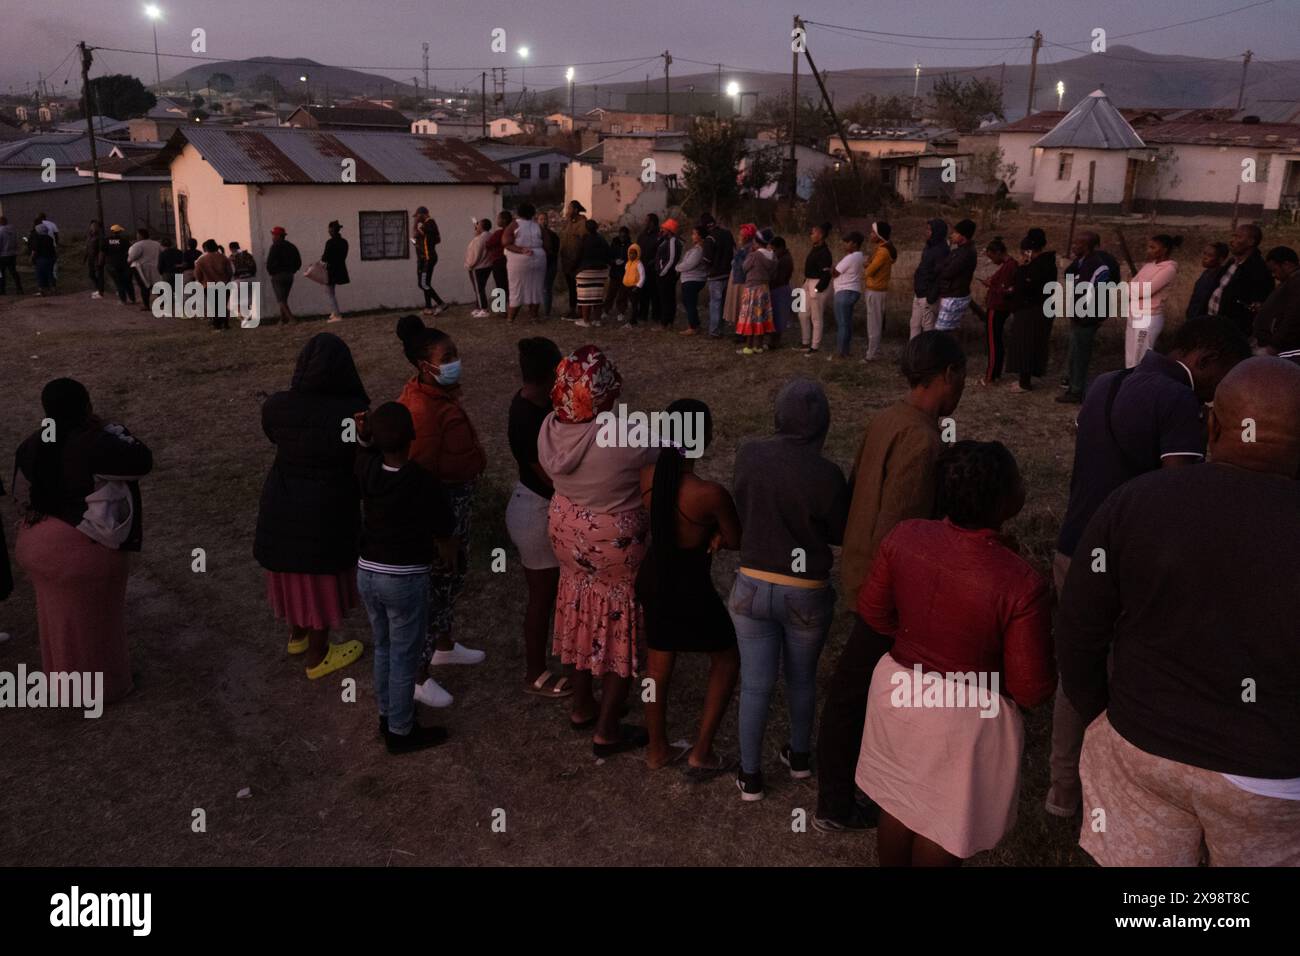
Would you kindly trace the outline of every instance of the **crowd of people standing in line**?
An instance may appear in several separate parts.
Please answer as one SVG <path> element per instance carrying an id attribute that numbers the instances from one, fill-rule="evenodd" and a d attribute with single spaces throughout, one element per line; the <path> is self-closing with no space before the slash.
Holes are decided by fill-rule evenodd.
<path id="1" fill-rule="evenodd" d="M 519 341 L 520 384 L 504 423 L 518 478 L 505 516 L 526 580 L 523 691 L 566 702 L 567 720 L 601 759 L 644 748 L 650 769 L 677 764 L 697 783 L 733 773 L 742 801 L 764 799 L 769 753 L 794 780 L 818 778 L 814 828 L 830 835 L 874 830 L 883 865 L 952 865 L 996 845 L 1016 822 L 1026 710 L 1053 702 L 1049 813 L 1083 819 L 1081 845 L 1102 864 L 1187 863 L 1300 865 L 1300 660 L 1287 607 L 1300 563 L 1300 365 L 1253 351 L 1238 322 L 1218 314 L 1184 320 L 1167 351 L 1147 350 L 1136 366 L 1100 375 L 1081 404 L 1068 504 L 1049 582 L 1003 531 L 1030 494 L 1011 449 L 990 441 L 944 442 L 939 423 L 957 410 L 966 386 L 967 356 L 953 333 L 922 329 L 902 350 L 903 396 L 870 417 L 849 473 L 822 454 L 832 410 L 819 383 L 795 378 L 776 395 L 774 433 L 741 443 L 731 485 L 703 479 L 679 447 L 624 447 L 598 441 L 598 417 L 621 398 L 623 377 L 607 354 L 592 344 L 566 355 L 541 336 Z M 461 357 L 452 337 L 408 314 L 396 334 L 413 374 L 396 400 L 372 406 L 347 344 L 327 332 L 309 339 L 286 389 L 263 403 L 263 430 L 276 449 L 258 511 L 254 556 L 265 571 L 267 596 L 310 680 L 345 669 L 364 654 L 360 640 L 330 641 L 350 610 L 363 604 L 372 626 L 378 733 L 395 755 L 445 742 L 447 729 L 419 723 L 416 704 L 445 709 L 454 701 L 432 676 L 440 666 L 478 664 L 485 653 L 456 641 L 457 601 L 464 587 L 476 488 L 488 460 L 461 398 Z M 58 378 L 41 395 L 55 441 L 33 432 L 17 452 L 15 493 L 24 511 L 15 554 L 36 588 L 45 669 L 103 671 L 110 702 L 131 690 L 124 612 L 128 552 L 140 547 L 140 481 L 152 468 L 151 452 L 122 426 L 98 420 L 83 385 Z M 672 672 L 680 653 L 709 654 L 709 677 L 695 741 L 678 748 L 667 730 Z M 817 671 L 841 594 L 849 601 L 854 624 L 832 668 L 818 718 Z M 789 736 L 770 750 L 764 739 L 778 680 L 789 712 Z M 738 757 L 722 754 L 714 741 L 738 687 Z M 725 599 L 713 589 L 712 556 L 733 549 L 740 564 Z M 652 680 L 643 727 L 626 721 L 636 679 Z M 707 403 L 684 397 L 668 410 L 701 418 L 706 449 L 713 430 Z M 356 423 L 356 442 L 339 435 L 345 420 Z M 976 694 L 972 675 L 988 678 L 989 694 Z M 1099 808 L 1109 821 L 1101 831 L 1089 824 Z"/>
<path id="2" fill-rule="evenodd" d="M 1041 229 L 1027 231 L 1016 263 L 999 237 L 984 244 L 993 271 L 983 309 L 972 301 L 975 223 L 931 220 L 914 280 L 909 340 L 899 361 L 906 392 L 869 419 L 849 473 L 823 455 L 832 409 L 819 383 L 797 377 L 777 394 L 774 433 L 741 443 L 730 485 L 703 479 L 680 448 L 614 446 L 598 440 L 598 416 L 619 402 L 624 380 L 608 354 L 591 344 L 565 355 L 546 337 L 519 341 L 520 383 L 504 425 L 518 477 L 504 518 L 525 573 L 523 692 L 567 702 L 567 720 L 600 759 L 643 748 L 652 770 L 680 762 L 695 782 L 733 774 L 742 801 L 765 798 L 766 724 L 781 680 L 790 730 L 774 756 L 794 780 L 818 777 L 814 828 L 829 834 L 875 831 L 883 865 L 952 865 L 995 846 L 1016 822 L 1024 733 L 1022 711 L 1053 702 L 1048 814 L 1083 818 L 1080 843 L 1099 863 L 1300 865 L 1300 656 L 1287 621 L 1300 558 L 1300 365 L 1283 360 L 1296 350 L 1296 253 L 1282 246 L 1260 255 L 1261 230 L 1245 224 L 1225 247 L 1207 246 L 1188 313 L 1164 350 L 1157 349 L 1177 238 L 1155 235 L 1131 281 L 1148 284 L 1127 318 L 1126 367 L 1087 381 L 1096 323 L 1072 322 L 1063 399 L 1080 405 L 1068 501 L 1049 582 L 1003 531 L 1029 494 L 1012 450 L 997 442 L 944 442 L 939 426 L 961 403 L 969 365 L 960 334 L 968 309 L 984 320 L 987 386 L 1009 371 L 1024 390 L 1045 373 L 1057 259 Z M 309 339 L 286 389 L 263 403 L 262 429 L 276 450 L 258 509 L 254 556 L 265 573 L 267 601 L 313 681 L 352 665 L 365 652 L 360 640 L 331 641 L 349 611 L 362 604 L 371 623 L 379 736 L 394 755 L 440 745 L 447 729 L 419 724 L 416 704 L 445 709 L 455 702 L 434 676 L 439 667 L 481 663 L 486 653 L 457 641 L 457 606 L 466 582 L 476 494 L 488 457 L 461 399 L 461 355 L 452 336 L 408 314 L 395 331 L 412 375 L 395 401 L 373 404 L 346 343 L 326 332 Z M 671 328 L 678 283 L 693 296 L 686 333 L 703 327 L 697 296 L 709 288 L 708 334 L 732 325 L 743 355 L 767 349 L 779 314 L 792 321 L 793 262 L 772 232 L 742 225 L 738 239 L 706 215 L 685 248 L 673 219 L 606 241 L 578 206 L 559 235 L 526 204 L 478 226 L 466 260 L 485 316 L 489 281 L 504 291 L 508 318 L 540 315 L 561 272 L 584 328 L 619 308 L 627 323 Z M 131 691 L 125 622 L 126 554 L 141 547 L 140 481 L 152 468 L 151 452 L 123 426 L 99 420 L 81 383 L 57 378 L 41 394 L 54 439 L 35 431 L 17 451 L 14 490 L 23 511 L 15 554 L 35 585 L 44 668 L 104 671 L 108 702 Z M 837 321 L 834 357 L 850 355 L 852 308 L 867 295 L 868 361 L 877 359 L 895 245 L 888 222 L 874 222 L 869 238 L 849 231 L 836 261 L 827 225 L 813 228 L 798 315 L 809 355 L 819 352 L 827 301 Z M 679 653 L 709 654 L 708 684 L 694 742 L 679 749 L 667 731 L 672 672 Z M 1066 272 L 1079 286 L 1115 280 L 1120 267 L 1091 232 L 1074 240 Z M 817 671 L 841 594 L 853 610 L 852 627 L 831 672 L 818 718 Z M 422 209 L 415 238 L 429 315 L 444 307 L 432 285 L 438 228 Z M 979 708 L 941 703 L 966 674 L 990 678 Z M 737 687 L 739 754 L 731 759 L 714 744 Z M 740 564 L 725 599 L 713 588 L 712 556 L 733 549 Z M 652 680 L 643 727 L 626 722 L 635 679 Z M 667 410 L 700 418 L 713 435 L 708 404 L 688 396 Z M 323 263 L 347 259 L 338 222 L 329 241 Z M 286 265 L 297 254 L 278 228 L 271 252 Z M 1088 825 L 1103 808 L 1108 827 Z"/>

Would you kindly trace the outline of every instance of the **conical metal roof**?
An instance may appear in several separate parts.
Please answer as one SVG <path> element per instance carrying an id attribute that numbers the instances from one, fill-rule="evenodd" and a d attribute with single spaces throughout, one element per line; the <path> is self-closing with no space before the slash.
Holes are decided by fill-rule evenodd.
<path id="1" fill-rule="evenodd" d="M 1113 105 L 1103 90 L 1096 90 L 1080 102 L 1052 129 L 1035 143 L 1035 147 L 1051 148 L 1104 149 L 1126 149 L 1143 148 L 1145 143 Z"/>

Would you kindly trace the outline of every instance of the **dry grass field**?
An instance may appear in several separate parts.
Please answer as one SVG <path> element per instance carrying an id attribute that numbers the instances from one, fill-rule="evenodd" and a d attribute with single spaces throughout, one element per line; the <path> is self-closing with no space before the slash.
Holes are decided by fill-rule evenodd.
<path id="1" fill-rule="evenodd" d="M 874 863 L 874 838 L 791 831 L 792 810 L 815 805 L 815 782 L 794 783 L 777 770 L 785 720 L 779 692 L 767 739 L 768 796 L 762 803 L 742 804 L 729 777 L 692 785 L 675 767 L 652 773 L 634 753 L 597 764 L 586 737 L 568 730 L 564 706 L 521 693 L 523 580 L 513 558 L 506 574 L 489 571 L 490 549 L 510 546 L 502 515 L 515 473 L 504 435 L 508 404 L 517 385 L 516 339 L 547 334 L 566 350 L 592 340 L 609 351 L 622 370 L 628 404 L 651 410 L 685 395 L 704 399 L 715 413 L 715 439 L 699 470 L 729 484 L 737 443 L 771 428 L 773 396 L 796 375 L 819 379 L 829 392 L 833 418 L 826 454 L 847 469 L 866 420 L 903 390 L 894 362 L 906 335 L 911 272 L 916 259 L 918 215 L 895 223 L 898 262 L 887 315 L 886 358 L 874 364 L 807 359 L 793 349 L 742 359 L 727 342 L 608 327 L 586 330 L 555 320 L 537 326 L 471 317 L 462 305 L 440 321 L 462 349 L 465 403 L 488 450 L 489 468 L 477 497 L 471 576 L 459 610 L 458 639 L 489 654 L 480 667 L 444 668 L 438 679 L 456 696 L 456 706 L 437 715 L 453 734 L 448 745 L 422 754 L 392 759 L 376 739 L 369 656 L 337 676 L 309 683 L 267 607 L 251 544 L 260 489 L 274 451 L 260 431 L 260 401 L 288 385 L 296 354 L 310 336 L 328 328 L 348 342 L 373 400 L 395 398 L 409 372 L 393 332 L 396 314 L 359 315 L 331 327 L 317 321 L 216 334 L 195 320 L 166 320 L 87 296 L 72 256 L 65 263 L 65 295 L 0 299 L 0 373 L 8 412 L 0 424 L 0 449 L 7 456 L 40 421 L 39 390 L 48 379 L 69 374 L 87 383 L 100 414 L 125 423 L 155 451 L 155 470 L 143 483 L 146 546 L 133 565 L 127 610 L 138 691 L 94 721 L 63 712 L 22 710 L 4 714 L 4 794 L 0 801 L 0 864 L 324 865 L 864 865 Z M 1003 440 L 1018 456 L 1030 494 L 1025 510 L 1009 529 L 1046 572 L 1065 502 L 1073 442 L 1073 408 L 1053 403 L 1064 353 L 1064 322 L 1057 322 L 1049 386 L 1025 395 L 975 384 L 984 354 L 978 333 L 968 338 L 973 373 L 956 417 L 959 437 Z M 1019 822 L 1002 846 L 971 861 L 973 865 L 1075 865 L 1087 862 L 1075 844 L 1076 824 L 1044 816 L 1049 710 L 1029 715 Z M 0 669 L 40 665 L 33 593 L 21 574 L 16 592 L 0 609 L 0 628 L 13 634 L 0 648 Z M 691 734 L 707 662 L 679 662 L 670 717 L 674 737 Z M 1227 226 L 1181 226 L 1189 236 L 1169 314 L 1181 314 L 1202 240 L 1225 237 Z M 1110 324 L 1100 337 L 1095 371 L 1119 365 L 1122 330 Z M 848 630 L 844 596 L 822 667 L 825 681 Z M 734 704 L 717 742 L 724 753 L 737 754 Z M 351 615 L 340 636 L 370 639 L 364 613 Z M 728 587 L 736 556 L 724 554 L 715 569 L 717 587 Z M 1013 215 L 998 230 L 1013 243 L 1030 221 Z M 1052 244 L 1063 252 L 1065 221 L 1045 218 Z M 340 678 L 357 678 L 358 702 L 342 702 Z M 193 548 L 206 549 L 207 572 L 191 572 Z M 193 809 L 206 810 L 207 833 L 191 832 Z M 12 549 L 15 508 L 0 501 Z M 1169 226 L 1142 224 L 1129 230 L 1134 239 Z M 490 826 L 496 809 L 505 810 L 505 833 Z M 855 355 L 864 348 L 860 309 Z M 1269 230 L 1266 247 L 1285 240 Z"/>

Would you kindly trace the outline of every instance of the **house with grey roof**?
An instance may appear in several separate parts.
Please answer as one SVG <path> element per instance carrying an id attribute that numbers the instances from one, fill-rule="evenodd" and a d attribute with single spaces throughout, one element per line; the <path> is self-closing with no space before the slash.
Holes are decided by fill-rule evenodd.
<path id="1" fill-rule="evenodd" d="M 395 132 L 201 126 L 178 129 L 161 153 L 170 170 L 177 218 L 177 240 L 210 238 L 228 246 L 232 240 L 251 251 L 262 269 L 274 226 L 283 227 L 307 264 L 321 257 L 329 221 L 338 220 L 349 246 L 350 284 L 337 290 L 344 311 L 411 308 L 424 304 L 417 281 L 413 232 L 415 209 L 425 205 L 438 223 L 442 239 L 434 285 L 446 301 L 473 301 L 473 286 L 461 263 L 476 220 L 495 217 L 502 207 L 502 191 L 517 182 L 510 173 L 463 141 Z M 323 286 L 300 279 L 293 288 L 292 309 L 305 315 L 330 311 Z M 262 315 L 275 314 L 269 283 L 262 282 Z"/>

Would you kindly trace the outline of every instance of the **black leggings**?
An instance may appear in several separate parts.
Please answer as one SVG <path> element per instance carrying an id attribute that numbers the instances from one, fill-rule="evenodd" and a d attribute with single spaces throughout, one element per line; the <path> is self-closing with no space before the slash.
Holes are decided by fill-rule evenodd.
<path id="1" fill-rule="evenodd" d="M 426 309 L 431 308 L 435 302 L 440 307 L 445 304 L 432 285 L 432 275 L 438 260 L 436 254 L 427 259 L 417 259 L 417 272 L 418 282 L 424 296 Z"/>
<path id="2" fill-rule="evenodd" d="M 476 305 L 479 310 L 486 311 L 488 307 L 488 296 L 487 285 L 492 272 L 491 266 L 471 270 L 471 276 L 476 295 Z"/>
<path id="3" fill-rule="evenodd" d="M 1005 311 L 989 308 L 986 314 L 986 341 L 988 357 L 985 380 L 989 382 L 997 381 L 1002 373 L 1005 354 L 1004 339 L 1004 327 L 1009 314 Z"/>

